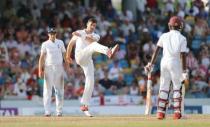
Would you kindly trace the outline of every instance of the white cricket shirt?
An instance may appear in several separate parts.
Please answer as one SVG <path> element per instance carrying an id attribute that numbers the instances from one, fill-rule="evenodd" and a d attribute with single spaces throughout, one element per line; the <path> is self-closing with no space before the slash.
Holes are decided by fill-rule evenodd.
<path id="1" fill-rule="evenodd" d="M 96 40 L 97 42 L 100 38 L 101 37 L 97 34 L 93 32 L 94 33 L 88 34 L 84 31 L 86 30 L 84 29 L 82 30 L 77 30 L 76 32 L 80 34 L 81 36 L 82 37 L 78 37 L 76 41 L 75 54 L 75 55 L 80 51 L 86 47 L 88 46 L 89 42 L 86 41 L 85 38 L 87 35 L 92 35 Z"/>
<path id="2" fill-rule="evenodd" d="M 62 40 L 56 39 L 55 42 L 53 42 L 50 40 L 48 40 L 42 43 L 41 49 L 41 53 L 46 53 L 45 65 L 47 66 L 50 65 L 62 65 L 63 63 L 63 57 L 62 53 L 66 52 L 66 50 L 64 44 Z"/>
<path id="3" fill-rule="evenodd" d="M 170 30 L 169 32 L 165 33 L 162 35 L 161 36 L 158 41 L 157 46 L 162 47 L 163 49 L 163 58 L 161 59 L 180 59 L 180 53 L 183 52 L 187 52 L 190 50 L 187 47 L 187 43 L 186 39 L 179 31 L 175 30 Z"/>

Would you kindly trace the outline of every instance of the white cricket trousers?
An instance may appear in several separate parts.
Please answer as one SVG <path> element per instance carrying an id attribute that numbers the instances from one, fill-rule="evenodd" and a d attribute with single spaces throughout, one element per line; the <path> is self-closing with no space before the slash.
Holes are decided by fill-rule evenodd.
<path id="1" fill-rule="evenodd" d="M 54 87 L 55 92 L 56 104 L 56 112 L 57 114 L 62 113 L 63 104 L 64 94 L 64 74 L 63 65 L 48 65 L 50 66 L 45 66 L 44 84 L 43 95 L 43 100 L 45 112 L 45 114 L 49 114 L 51 113 L 50 109 L 51 105 L 52 87 Z"/>
<path id="2" fill-rule="evenodd" d="M 161 70 L 160 83 L 159 98 L 162 99 L 167 100 L 170 88 L 171 81 L 172 81 L 173 87 L 173 100 L 177 100 L 174 103 L 174 107 L 179 107 L 174 110 L 176 112 L 180 112 L 180 108 L 181 100 L 179 99 L 181 96 L 181 86 L 182 72 L 181 63 L 179 59 L 177 58 L 178 59 L 163 60 L 162 58 L 161 63 Z M 164 107 L 166 106 L 166 102 L 159 102 L 158 105 L 160 107 Z M 160 110 L 158 107 L 158 112 L 164 112 L 166 111 Z M 178 97 L 178 101 L 177 99 Z"/>
<path id="3" fill-rule="evenodd" d="M 92 58 L 92 54 L 95 52 L 98 52 L 106 55 L 108 50 L 108 47 L 102 45 L 96 42 L 93 42 L 83 49 L 78 52 L 75 53 L 75 57 L 77 64 L 79 64 L 83 70 L 85 75 L 85 86 L 82 98 L 81 99 L 81 104 L 85 105 L 89 105 L 89 104 L 92 94 L 94 87 L 94 66 Z"/>
<path id="4" fill-rule="evenodd" d="M 173 90 L 180 90 L 181 86 L 182 73 L 181 62 L 179 59 L 173 59 L 169 60 L 161 60 L 161 68 L 160 85 L 160 90 L 169 91 L 169 89 L 171 81 L 172 81 L 173 85 Z"/>

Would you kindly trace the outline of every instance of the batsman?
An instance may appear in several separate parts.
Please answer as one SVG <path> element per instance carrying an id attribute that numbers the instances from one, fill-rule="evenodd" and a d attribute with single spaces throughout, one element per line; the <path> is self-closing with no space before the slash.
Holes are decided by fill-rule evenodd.
<path id="1" fill-rule="evenodd" d="M 161 35 L 157 43 L 157 45 L 154 53 L 153 53 L 151 61 L 145 66 L 145 71 L 148 73 L 152 71 L 156 60 L 156 58 L 160 50 L 163 49 L 163 55 L 161 60 L 160 73 L 160 86 L 158 99 L 157 110 L 157 118 L 161 120 L 165 118 L 166 109 L 168 102 L 170 83 L 172 80 L 173 88 L 173 101 L 172 99 L 174 110 L 173 119 L 180 119 L 182 116 L 181 108 L 182 98 L 182 93 L 181 89 L 183 80 L 188 80 L 189 76 L 188 75 L 188 71 L 186 65 L 186 55 L 189 50 L 187 47 L 187 43 L 186 38 L 182 35 L 180 31 L 182 30 L 183 26 L 183 22 L 179 17 L 175 16 L 171 17 L 168 23 L 169 31 Z"/>

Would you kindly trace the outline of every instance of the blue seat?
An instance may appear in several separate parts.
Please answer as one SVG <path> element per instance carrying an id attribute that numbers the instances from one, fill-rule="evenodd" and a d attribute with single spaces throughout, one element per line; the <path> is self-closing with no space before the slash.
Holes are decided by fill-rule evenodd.
<path id="1" fill-rule="evenodd" d="M 210 40 L 210 35 L 209 35 L 205 38 L 208 40 Z"/>
<path id="2" fill-rule="evenodd" d="M 194 38 L 194 40 L 202 40 L 202 37 L 198 35 L 195 35 Z"/>
<path id="3" fill-rule="evenodd" d="M 113 66 L 114 68 L 114 63 L 112 62 L 110 63 L 108 63 L 108 67 L 109 71 Z"/>
<path id="4" fill-rule="evenodd" d="M 200 49 L 201 41 L 202 40 L 193 39 L 195 40 L 193 40 L 191 45 L 192 49 L 196 49 L 194 50 Z"/>
<path id="5" fill-rule="evenodd" d="M 124 80 L 125 80 L 127 85 L 131 85 L 134 79 L 132 74 L 125 74 L 124 76 Z"/>
<path id="6" fill-rule="evenodd" d="M 210 36 L 209 34 L 206 38 L 206 43 L 209 44 L 210 44 Z"/>
<path id="7" fill-rule="evenodd" d="M 97 64 L 99 64 L 103 62 L 103 58 L 101 54 L 97 54 L 99 55 L 94 55 L 93 60 L 94 58 L 94 62 Z"/>
<path id="8" fill-rule="evenodd" d="M 199 52 L 201 44 L 201 40 L 193 40 L 191 45 L 192 51 L 194 54 L 200 53 Z"/>
<path id="9" fill-rule="evenodd" d="M 120 48 L 121 50 L 125 50 L 126 52 L 126 45 L 124 44 L 120 44 Z"/>
<path id="10" fill-rule="evenodd" d="M 129 65 L 128 64 L 127 60 L 124 59 L 119 61 L 119 66 L 123 68 L 128 68 Z"/>

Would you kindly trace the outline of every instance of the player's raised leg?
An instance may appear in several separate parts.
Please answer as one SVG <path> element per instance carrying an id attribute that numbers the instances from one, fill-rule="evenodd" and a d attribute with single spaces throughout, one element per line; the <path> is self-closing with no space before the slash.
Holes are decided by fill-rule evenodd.
<path id="1" fill-rule="evenodd" d="M 81 64 L 86 62 L 86 59 L 91 58 L 92 58 L 92 54 L 95 52 L 101 53 L 108 56 L 109 58 L 113 58 L 113 57 L 115 54 L 119 49 L 119 45 L 117 44 L 112 48 L 111 49 L 106 46 L 102 45 L 97 42 L 93 42 L 90 44 L 79 53 L 78 54 L 76 58 L 78 63 Z"/>

